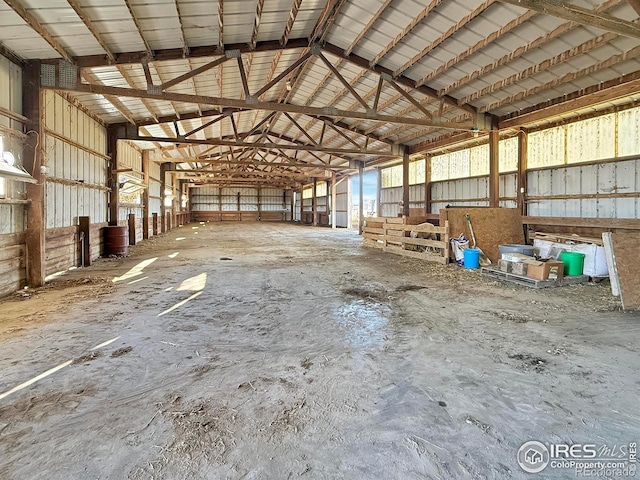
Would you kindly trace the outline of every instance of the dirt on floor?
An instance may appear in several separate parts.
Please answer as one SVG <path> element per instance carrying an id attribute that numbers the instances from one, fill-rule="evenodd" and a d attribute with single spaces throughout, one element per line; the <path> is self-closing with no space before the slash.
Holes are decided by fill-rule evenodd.
<path id="1" fill-rule="evenodd" d="M 576 471 L 547 468 L 540 474 L 526 474 L 516 460 L 522 443 L 535 439 L 545 444 L 596 444 L 601 455 L 628 461 L 630 444 L 640 440 L 640 415 L 638 411 L 640 314 L 620 311 L 620 302 L 611 295 L 608 282 L 539 290 L 488 280 L 477 272 L 400 257 L 362 246 L 362 239 L 353 232 L 275 223 L 211 223 L 187 225 L 134 247 L 127 258 L 97 260 L 92 267 L 70 271 L 43 288 L 24 290 L 0 301 L 0 479 L 193 479 L 275 479 L 298 478 L 399 479 L 574 478 Z"/>

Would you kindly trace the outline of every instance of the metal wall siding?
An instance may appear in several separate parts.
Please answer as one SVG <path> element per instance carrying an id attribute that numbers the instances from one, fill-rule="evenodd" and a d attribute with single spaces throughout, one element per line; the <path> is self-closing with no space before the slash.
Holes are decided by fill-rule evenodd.
<path id="1" fill-rule="evenodd" d="M 89 149 L 102 154 L 106 155 L 106 131 L 104 127 L 61 96 L 51 91 L 45 91 L 44 96 L 44 127 L 65 137 L 67 141 L 45 133 L 43 141 L 45 149 L 44 156 L 44 164 L 49 168 L 47 176 L 54 178 L 46 182 L 46 225 L 47 229 L 66 227 L 77 225 L 77 217 L 82 216 L 90 216 L 92 223 L 102 223 L 107 221 L 107 191 L 96 187 L 105 187 L 107 179 L 107 163 L 105 159 L 74 146 L 71 142 L 81 144 Z M 78 184 L 64 184 L 60 182 L 82 182 Z"/>
<path id="2" fill-rule="evenodd" d="M 640 193 L 640 159 L 629 160 L 588 165 L 576 165 L 532 172 L 528 172 L 528 195 L 532 197 L 575 195 L 579 198 L 545 199 L 531 200 L 528 205 L 528 214 L 534 216 L 579 217 L 594 218 L 638 218 L 640 203 L 638 197 L 615 198 L 615 193 Z M 613 195 L 605 198 L 595 198 L 594 194 Z"/>

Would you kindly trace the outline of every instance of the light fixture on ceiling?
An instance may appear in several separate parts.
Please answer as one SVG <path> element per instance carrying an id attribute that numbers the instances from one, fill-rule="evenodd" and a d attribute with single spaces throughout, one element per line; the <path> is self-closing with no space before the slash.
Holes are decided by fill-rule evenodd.
<path id="1" fill-rule="evenodd" d="M 292 90 L 292 86 L 290 81 L 288 80 L 287 79 L 286 86 L 287 91 L 291 91 Z"/>
<path id="2" fill-rule="evenodd" d="M 479 129 L 476 127 L 472 127 L 472 129 L 471 130 L 474 138 L 477 138 L 479 134 Z"/>

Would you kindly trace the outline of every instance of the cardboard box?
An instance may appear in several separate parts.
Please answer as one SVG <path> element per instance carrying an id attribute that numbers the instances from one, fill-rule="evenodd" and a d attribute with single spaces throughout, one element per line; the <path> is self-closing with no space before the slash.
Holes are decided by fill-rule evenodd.
<path id="1" fill-rule="evenodd" d="M 538 265 L 528 265 L 527 272 L 527 277 L 539 280 L 548 280 L 563 279 L 564 263 L 556 260 L 547 260 Z"/>
<path id="2" fill-rule="evenodd" d="M 512 262 L 505 260 L 501 259 L 499 260 L 498 261 L 498 269 L 502 272 L 507 273 L 511 273 L 513 264 Z"/>

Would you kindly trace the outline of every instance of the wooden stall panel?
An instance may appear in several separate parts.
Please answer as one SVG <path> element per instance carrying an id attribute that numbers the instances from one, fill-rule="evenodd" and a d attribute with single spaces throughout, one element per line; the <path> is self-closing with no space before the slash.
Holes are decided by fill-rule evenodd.
<path id="1" fill-rule="evenodd" d="M 0 235 L 0 297 L 20 289 L 25 285 L 26 274 L 25 267 L 25 252 L 26 248 L 25 243 L 25 233 L 21 233 Z"/>
<path id="2" fill-rule="evenodd" d="M 449 236 L 453 238 L 458 237 L 461 233 L 471 240 L 471 236 L 465 215 L 470 216 L 478 247 L 482 249 L 492 262 L 496 263 L 500 257 L 498 245 L 503 244 L 521 244 L 525 242 L 521 216 L 517 209 L 497 208 L 482 208 L 462 207 L 458 208 L 442 209 L 440 213 L 440 225 L 444 225 L 445 220 L 449 222 Z"/>
<path id="3" fill-rule="evenodd" d="M 640 233 L 636 232 L 618 232 L 611 235 L 613 246 L 613 252 L 615 259 L 615 265 L 619 282 L 622 305 L 625 310 L 631 310 L 640 309 L 640 268 L 638 268 L 638 252 L 640 252 Z"/>

